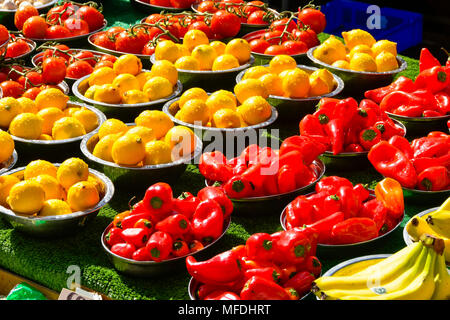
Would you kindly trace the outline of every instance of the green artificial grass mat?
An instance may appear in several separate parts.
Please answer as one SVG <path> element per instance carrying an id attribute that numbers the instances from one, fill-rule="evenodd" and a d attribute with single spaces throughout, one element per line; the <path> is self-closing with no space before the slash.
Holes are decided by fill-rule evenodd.
<path id="1" fill-rule="evenodd" d="M 136 194 L 130 189 L 122 187 L 116 189 L 115 195 L 110 203 L 101 209 L 97 217 L 81 231 L 74 235 L 56 239 L 42 239 L 30 237 L 15 230 L 6 222 L 0 219 L 0 266 L 57 291 L 65 287 L 68 276 L 67 268 L 72 265 L 80 266 L 81 270 L 81 284 L 115 299 L 157 299 L 161 300 L 180 299 L 189 299 L 187 288 L 190 278 L 185 269 L 158 278 L 138 278 L 122 275 L 115 270 L 101 247 L 100 237 L 103 231 L 117 213 L 127 209 L 129 200 L 134 194 L 139 198 L 143 196 L 145 188 Z M 232 222 L 226 234 L 212 251 L 211 255 L 228 249 L 236 245 L 245 243 L 246 239 L 255 232 L 266 232 L 271 233 L 282 229 L 278 218 L 285 204 L 280 204 L 280 207 L 271 214 L 261 215 L 255 214 L 246 216 L 234 211 L 232 215 Z M 104 12 L 110 26 L 115 25 L 126 26 L 141 19 L 149 14 L 130 6 L 129 0 L 104 1 Z M 404 247 L 402 231 L 406 221 L 415 214 L 430 207 L 438 206 L 440 203 L 424 204 L 407 204 L 405 217 L 400 228 L 390 234 L 387 242 L 375 246 L 362 254 L 393 253 Z M 188 165 L 187 169 L 181 177 L 173 184 L 174 194 L 177 195 L 184 191 L 195 193 L 204 186 L 204 180 L 195 165 Z M 373 187 L 382 177 L 370 168 L 365 170 L 346 172 L 327 172 L 327 175 L 334 174 L 349 178 L 353 183 L 367 183 Z M 402 74 L 411 78 L 418 74 L 418 61 L 407 57 L 402 57 L 408 62 L 408 68 Z M 318 256 L 325 271 L 350 257 L 330 258 Z M 297 128 L 291 129 L 280 128 L 283 137 L 298 133 Z M 19 156 L 19 162 L 16 167 L 26 165 L 30 160 Z M 36 155 L 41 156 L 45 159 L 45 155 Z"/>

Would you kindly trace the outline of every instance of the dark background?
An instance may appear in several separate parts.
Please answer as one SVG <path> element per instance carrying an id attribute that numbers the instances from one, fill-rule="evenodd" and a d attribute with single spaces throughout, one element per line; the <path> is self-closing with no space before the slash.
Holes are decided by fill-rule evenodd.
<path id="1" fill-rule="evenodd" d="M 447 60 L 447 54 L 440 48 L 444 46 L 450 53 L 450 0 L 425 0 L 419 1 L 393 0 L 387 1 L 367 0 L 365 1 L 359 1 L 369 4 L 375 4 L 381 7 L 388 7 L 403 10 L 411 11 L 419 13 L 423 15 L 423 33 L 422 42 L 418 45 L 401 52 L 401 54 L 418 59 L 422 47 L 426 47 L 443 63 Z M 297 11 L 299 6 L 302 7 L 309 3 L 309 0 L 268 0 L 269 6 L 278 10 L 284 10 Z M 318 0 L 314 0 L 314 5 L 323 5 L 331 1 Z"/>

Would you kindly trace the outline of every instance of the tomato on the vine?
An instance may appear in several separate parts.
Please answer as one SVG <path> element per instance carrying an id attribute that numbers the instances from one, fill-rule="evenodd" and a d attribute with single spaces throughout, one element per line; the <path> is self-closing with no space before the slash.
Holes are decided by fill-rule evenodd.
<path id="1" fill-rule="evenodd" d="M 326 26 L 326 18 L 324 14 L 319 10 L 312 8 L 307 8 L 303 9 L 299 8 L 298 18 L 300 27 L 303 27 L 302 23 L 311 27 L 312 31 L 313 29 L 316 34 L 323 32 Z"/>
<path id="2" fill-rule="evenodd" d="M 308 47 L 304 42 L 300 41 L 290 40 L 288 40 L 282 43 L 282 47 L 285 49 L 285 53 L 289 55 L 293 55 L 305 53 L 308 49 Z"/>
<path id="3" fill-rule="evenodd" d="M 51 8 L 47 13 L 47 21 L 51 24 L 59 24 L 71 16 L 75 14 L 75 8 L 73 4 L 68 2 L 62 5 Z"/>
<path id="4" fill-rule="evenodd" d="M 269 23 L 266 20 L 267 14 L 265 11 L 261 10 L 258 10 L 253 12 L 248 16 L 247 21 L 247 23 L 249 24 L 264 25 Z"/>
<path id="5" fill-rule="evenodd" d="M 264 52 L 264 54 L 273 55 L 277 55 L 286 54 L 285 48 L 281 45 L 279 45 L 275 44 L 268 47 Z"/>
<path id="6" fill-rule="evenodd" d="M 256 11 L 261 10 L 261 9 L 264 5 L 264 2 L 260 1 L 249 1 L 251 2 L 247 2 L 245 6 L 243 7 L 243 11 L 247 16 Z"/>
<path id="7" fill-rule="evenodd" d="M 22 95 L 22 97 L 24 97 L 28 98 L 32 100 L 35 100 L 36 96 L 40 93 L 42 89 L 39 87 L 32 87 L 25 91 Z"/>
<path id="8" fill-rule="evenodd" d="M 298 27 L 295 21 L 291 19 L 290 21 L 289 18 L 284 18 L 282 19 L 273 21 L 270 26 L 270 30 L 275 30 L 282 31 L 287 27 L 286 31 L 289 32 L 291 32 Z"/>
<path id="9" fill-rule="evenodd" d="M 17 57 L 26 53 L 30 51 L 30 48 L 27 42 L 23 39 L 19 38 L 9 42 L 7 46 L 6 53 L 6 57 L 9 58 Z"/>
<path id="10" fill-rule="evenodd" d="M 264 52 L 271 44 L 266 40 L 261 38 L 259 39 L 255 39 L 250 41 L 249 43 L 251 50 L 252 51 L 258 53 L 264 53 Z"/>
<path id="11" fill-rule="evenodd" d="M 42 73 L 43 81 L 48 84 L 57 84 L 64 80 L 66 73 L 66 60 L 62 58 L 58 57 L 49 57 L 44 60 L 42 64 Z"/>
<path id="12" fill-rule="evenodd" d="M 106 34 L 108 33 L 101 33 L 94 37 L 92 41 L 93 41 L 93 43 L 104 48 L 110 49 L 111 50 L 115 50 L 115 42 L 111 37 Z"/>
<path id="13" fill-rule="evenodd" d="M 85 61 L 93 67 L 94 67 L 97 62 L 97 61 L 94 54 L 93 53 L 89 51 L 83 50 L 84 51 L 80 51 L 72 57 L 69 61 L 71 63 L 75 61 L 81 60 Z"/>
<path id="14" fill-rule="evenodd" d="M 23 95 L 24 90 L 23 86 L 19 83 L 15 81 L 11 80 L 7 80 L 0 83 L 0 87 L 2 91 L 3 95 L 3 97 L 9 97 L 18 98 Z"/>
<path id="15" fill-rule="evenodd" d="M 239 17 L 225 10 L 219 10 L 214 13 L 211 19 L 211 30 L 213 34 L 217 34 L 225 38 L 232 37 L 236 36 L 238 33 L 241 25 Z"/>
<path id="16" fill-rule="evenodd" d="M 18 77 L 20 78 L 16 81 L 21 84 L 24 89 L 27 90 L 33 87 L 42 86 L 43 82 L 42 74 L 38 72 L 34 71 L 29 71 L 31 72 L 27 72 L 25 75 Z"/>
<path id="17" fill-rule="evenodd" d="M 142 33 L 136 33 L 138 32 L 132 33 L 131 31 L 125 30 L 117 35 L 115 45 L 115 49 L 118 51 L 130 53 L 139 54 L 142 52 L 143 47 L 147 41 L 142 37 Z"/>
<path id="18" fill-rule="evenodd" d="M 151 24 L 155 24 L 157 22 L 161 21 L 165 19 L 165 16 L 158 13 L 155 13 L 150 15 L 145 19 L 145 23 Z"/>
<path id="19" fill-rule="evenodd" d="M 46 31 L 48 27 L 47 23 L 45 19 L 39 16 L 33 16 L 29 18 L 24 22 L 22 31 L 25 37 L 30 38 L 41 39 L 45 38 L 46 34 Z"/>
<path id="20" fill-rule="evenodd" d="M 69 37 L 72 35 L 71 31 L 66 27 L 65 26 L 57 25 L 53 25 L 46 29 L 45 39 L 53 39 Z"/>
<path id="21" fill-rule="evenodd" d="M 150 55 L 154 54 L 155 50 L 155 47 L 152 42 L 148 42 L 144 47 L 142 51 L 142 54 L 146 55 Z"/>
<path id="22" fill-rule="evenodd" d="M 157 6 L 169 7 L 171 6 L 170 1 L 171 0 L 150 0 L 150 4 Z"/>
<path id="23" fill-rule="evenodd" d="M 215 5 L 216 2 L 207 0 L 208 1 L 203 1 L 198 4 L 197 9 L 199 12 L 206 13 L 214 13 L 219 10 L 218 9 Z"/>
<path id="24" fill-rule="evenodd" d="M 99 61 L 101 62 L 104 61 L 111 61 L 109 62 L 114 63 L 117 59 L 117 57 L 109 54 L 105 54 L 103 55 L 102 55 Z"/>
<path id="25" fill-rule="evenodd" d="M 0 25 L 0 44 L 2 44 L 8 40 L 9 38 L 9 32 L 7 28 L 3 25 Z"/>
<path id="26" fill-rule="evenodd" d="M 84 76 L 88 75 L 92 73 L 94 69 L 92 65 L 87 62 L 83 60 L 79 60 L 70 64 L 67 68 L 66 72 L 66 76 L 71 78 L 78 79 Z"/>
<path id="27" fill-rule="evenodd" d="M 195 21 L 195 22 L 191 24 L 188 28 L 188 31 L 193 30 L 200 30 L 204 32 L 206 34 L 209 39 L 211 39 L 213 34 L 212 32 L 212 28 L 209 26 L 203 21 Z"/>
<path id="28" fill-rule="evenodd" d="M 116 26 L 109 28 L 106 32 L 107 35 L 112 38 L 115 38 L 117 35 L 126 30 L 125 28 L 119 26 Z"/>
<path id="29" fill-rule="evenodd" d="M 72 36 L 77 36 L 89 33 L 89 26 L 87 22 L 83 20 L 74 17 L 70 17 L 64 21 L 64 25 L 70 32 Z"/>
<path id="30" fill-rule="evenodd" d="M 33 6 L 19 6 L 19 7 L 14 15 L 14 24 L 18 30 L 22 30 L 24 22 L 30 17 L 34 16 L 38 16 L 39 14 L 38 10 Z"/>
<path id="31" fill-rule="evenodd" d="M 94 8 L 90 6 L 83 6 L 76 11 L 76 16 L 77 16 L 88 24 L 88 27 L 89 31 L 93 31 L 99 29 L 103 26 L 104 21 L 104 17 L 102 13 L 95 8 Z"/>
<path id="32" fill-rule="evenodd" d="M 287 34 L 285 34 L 282 38 L 282 31 L 276 30 L 274 31 L 269 31 L 264 33 L 262 37 L 272 45 L 277 45 L 280 43 L 280 39 L 281 37 L 281 42 L 288 40 L 287 38 Z"/>
<path id="33" fill-rule="evenodd" d="M 194 2 L 194 0 L 170 0 L 170 3 L 172 7 L 177 8 L 185 9 L 190 8 L 190 7 Z"/>
<path id="34" fill-rule="evenodd" d="M 55 49 L 46 49 L 43 53 L 43 60 L 45 60 L 45 59 L 53 56 L 60 57 L 66 60 L 69 60 L 70 57 L 69 54 L 65 53 L 66 52 L 70 52 L 70 48 L 66 45 L 62 44 L 59 44 L 52 47 Z"/>
<path id="35" fill-rule="evenodd" d="M 4 81 L 8 80 L 8 74 L 4 72 L 0 72 L 0 83 Z"/>
<path id="36" fill-rule="evenodd" d="M 320 41 L 319 41 L 316 33 L 311 29 L 307 28 L 308 29 L 295 29 L 292 34 L 293 34 L 294 39 L 297 40 L 304 42 L 308 47 L 309 48 L 316 46 L 320 44 Z"/>

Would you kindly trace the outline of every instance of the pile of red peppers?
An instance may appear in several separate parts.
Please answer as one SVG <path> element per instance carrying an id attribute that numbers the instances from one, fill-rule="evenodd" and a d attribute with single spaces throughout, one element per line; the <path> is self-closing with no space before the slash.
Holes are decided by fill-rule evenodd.
<path id="1" fill-rule="evenodd" d="M 345 152 L 362 152 L 370 150 L 371 147 L 380 141 L 389 139 L 392 135 L 400 135 L 404 136 L 406 133 L 404 129 L 398 125 L 383 112 L 377 104 L 368 99 L 361 100 L 359 104 L 354 98 L 339 99 L 331 98 L 322 98 L 319 102 L 317 111 L 312 114 L 308 114 L 300 121 L 299 126 L 300 135 L 308 137 L 326 146 L 326 151 L 330 151 L 335 155 Z"/>
<path id="2" fill-rule="evenodd" d="M 392 178 L 396 180 L 405 188 L 431 191 L 448 190 L 450 187 L 450 136 L 442 132 L 435 131 L 430 133 L 425 137 L 414 139 L 411 143 L 403 137 L 395 136 L 388 141 L 383 141 L 373 146 L 368 155 L 368 159 L 376 170 L 384 176 Z"/>
<path id="3" fill-rule="evenodd" d="M 228 196 L 233 199 L 272 195 L 283 194 L 308 185 L 317 180 L 318 174 L 313 163 L 316 158 L 325 151 L 325 146 L 308 137 L 298 136 L 292 136 L 285 139 L 278 150 L 267 147 L 262 148 L 255 144 L 250 145 L 243 150 L 239 156 L 229 160 L 219 151 L 207 152 L 202 154 L 199 164 L 199 171 L 207 180 L 220 183 Z"/>
<path id="4" fill-rule="evenodd" d="M 362 184 L 353 185 L 348 179 L 336 176 L 329 176 L 320 180 L 315 187 L 315 193 L 309 196 L 301 195 L 288 204 L 285 210 L 286 220 L 285 225 L 288 230 L 306 225 L 318 233 L 318 242 L 324 244 L 352 244 L 373 239 L 391 230 L 403 217 L 404 212 L 403 195 L 400 184 L 394 181 L 380 181 L 376 196 L 372 195 Z"/>
<path id="5" fill-rule="evenodd" d="M 158 262 L 178 257 L 182 257 L 200 250 L 205 246 L 220 237 L 224 231 L 224 222 L 231 214 L 233 210 L 233 204 L 220 187 L 206 187 L 200 190 L 195 197 L 189 192 L 183 192 L 178 198 L 174 198 L 171 187 L 166 183 L 161 182 L 152 185 L 146 191 L 144 198 L 136 204 L 129 210 L 116 215 L 113 221 L 113 226 L 106 235 L 106 241 L 112 252 L 122 257 L 139 261 L 153 261 Z"/>
<path id="6" fill-rule="evenodd" d="M 422 48 L 419 63 L 420 73 L 414 81 L 406 77 L 401 76 L 390 85 L 376 89 L 365 91 L 365 97 L 380 105 L 381 110 L 397 115 L 408 117 L 435 117 L 444 116 L 450 113 L 450 60 L 447 61 L 446 66 L 441 66 L 440 62 L 433 56 L 427 48 Z"/>
<path id="7" fill-rule="evenodd" d="M 250 236 L 244 245 L 240 245 L 219 254 L 205 261 L 198 261 L 192 256 L 186 257 L 186 266 L 190 275 L 200 283 L 195 293 L 197 299 L 206 300 L 297 300 L 310 291 L 312 283 L 321 273 L 321 263 L 315 255 L 316 251 L 318 234 L 309 228 L 295 228 L 290 230 L 277 232 L 272 234 L 264 233 L 256 233 Z"/>

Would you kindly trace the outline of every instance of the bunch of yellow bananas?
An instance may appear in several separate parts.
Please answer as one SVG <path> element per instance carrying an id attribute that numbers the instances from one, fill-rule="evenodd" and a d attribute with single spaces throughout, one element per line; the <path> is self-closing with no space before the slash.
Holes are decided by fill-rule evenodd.
<path id="1" fill-rule="evenodd" d="M 442 239 L 425 234 L 416 242 L 404 248 L 391 256 L 354 274 L 345 276 L 324 276 L 319 278 L 313 283 L 312 292 L 322 300 L 434 300 L 450 300 L 450 278 L 443 255 L 444 243 Z"/>

